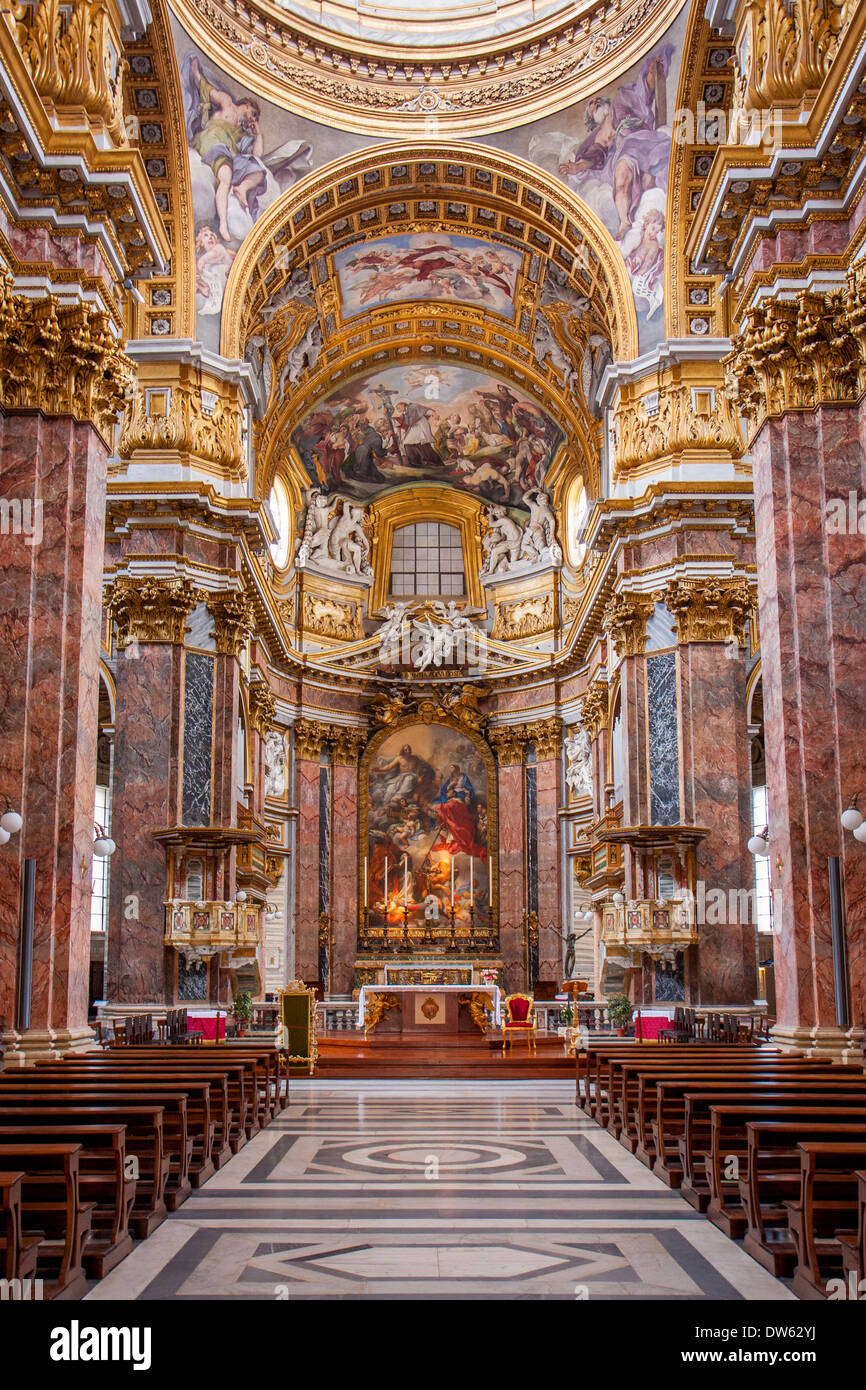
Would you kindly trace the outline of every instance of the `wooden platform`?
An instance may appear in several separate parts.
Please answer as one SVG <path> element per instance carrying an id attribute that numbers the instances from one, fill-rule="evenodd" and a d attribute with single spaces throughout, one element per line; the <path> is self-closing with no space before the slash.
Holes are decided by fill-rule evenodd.
<path id="1" fill-rule="evenodd" d="M 419 1046 L 384 1035 L 377 1038 L 373 1033 L 365 1044 L 362 1034 L 340 1033 L 320 1034 L 318 1041 L 319 1054 L 315 1077 L 325 1079 L 482 1079 L 513 1080 L 573 1078 L 575 1071 L 574 1059 L 565 1055 L 563 1039 L 539 1035 L 536 1053 L 528 1053 L 526 1044 L 516 1044 L 503 1055 L 500 1035 L 491 1033 L 486 1039 L 469 1037 L 464 1034 L 441 1035 L 435 1046 Z"/>

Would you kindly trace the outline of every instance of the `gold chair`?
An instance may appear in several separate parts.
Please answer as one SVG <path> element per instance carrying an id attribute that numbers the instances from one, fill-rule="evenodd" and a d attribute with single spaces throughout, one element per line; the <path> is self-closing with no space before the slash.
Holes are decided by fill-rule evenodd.
<path id="1" fill-rule="evenodd" d="M 501 1026 L 504 1052 L 511 1044 L 514 1036 L 526 1037 L 528 1050 L 536 1052 L 537 1022 L 534 1010 L 535 1001 L 532 995 L 521 993 L 515 993 L 505 997 L 503 1004 L 505 1014 Z"/>

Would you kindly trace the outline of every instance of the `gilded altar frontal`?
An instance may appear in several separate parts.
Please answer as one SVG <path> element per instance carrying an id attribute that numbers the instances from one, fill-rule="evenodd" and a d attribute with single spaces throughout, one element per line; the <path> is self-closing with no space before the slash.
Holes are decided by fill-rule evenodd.
<path id="1" fill-rule="evenodd" d="M 736 1358 L 782 1355 L 775 1329 L 799 1304 L 862 1300 L 866 1286 L 866 757 L 863 746 L 866 378 L 866 4 L 832 0 L 27 0 L 0 14 L 0 1261 L 0 1302 L 88 1301 L 94 1321 L 61 1328 L 50 1357 L 159 1366 L 161 1304 L 185 1323 L 175 1358 L 204 1374 L 221 1329 L 192 1360 L 187 1301 L 245 1299 L 246 1348 L 268 1345 L 251 1321 L 284 1300 L 428 1302 L 628 1300 L 636 1322 L 661 1298 L 692 1319 L 683 1349 L 737 1300 L 786 1304 L 777 1317 L 740 1316 Z M 102 1300 L 154 1308 L 151 1342 L 101 1339 Z M 648 1326 L 659 1372 L 681 1346 Z M 363 1366 L 369 1335 L 343 1339 Z"/>

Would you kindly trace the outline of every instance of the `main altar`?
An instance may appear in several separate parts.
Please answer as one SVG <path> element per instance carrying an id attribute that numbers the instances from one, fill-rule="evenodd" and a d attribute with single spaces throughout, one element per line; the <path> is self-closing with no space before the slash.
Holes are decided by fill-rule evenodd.
<path id="1" fill-rule="evenodd" d="M 379 1033 L 398 1034 L 416 1041 L 460 1041 L 461 1036 L 485 1034 L 491 1026 L 498 1028 L 501 1022 L 501 991 L 497 985 L 449 983 L 419 986 L 413 983 L 362 986 L 359 994 L 357 1027 L 365 1029 L 365 1038 L 373 1028 Z"/>

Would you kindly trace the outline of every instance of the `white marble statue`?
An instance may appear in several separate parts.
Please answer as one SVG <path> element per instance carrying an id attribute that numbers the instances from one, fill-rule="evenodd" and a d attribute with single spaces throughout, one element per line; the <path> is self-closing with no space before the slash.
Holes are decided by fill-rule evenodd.
<path id="1" fill-rule="evenodd" d="M 566 387 L 570 389 L 577 376 L 575 367 L 567 355 L 558 344 L 546 320 L 539 314 L 536 320 L 536 325 L 533 337 L 533 350 L 538 364 L 544 366 L 545 359 L 549 359 L 551 365 L 563 380 Z"/>
<path id="2" fill-rule="evenodd" d="M 494 506 L 486 509 L 490 528 L 483 541 L 485 557 L 481 573 L 491 575 L 510 569 L 518 562 L 523 536 L 521 528 L 508 514 L 503 506 Z"/>
<path id="3" fill-rule="evenodd" d="M 523 500 L 530 513 L 523 534 L 520 550 L 520 558 L 532 561 L 541 561 L 557 563 L 559 550 L 555 540 L 555 517 L 548 498 L 542 490 L 536 488 L 523 492 Z"/>
<path id="4" fill-rule="evenodd" d="M 328 558 L 330 532 L 335 512 L 339 504 L 339 498 L 332 499 L 320 489 L 314 487 L 309 496 L 303 537 L 297 563 L 302 566 L 307 563 L 318 563 Z"/>
<path id="5" fill-rule="evenodd" d="M 318 320 L 313 320 L 298 344 L 289 352 L 280 372 L 277 389 L 278 399 L 282 401 L 287 385 L 294 385 L 298 380 L 305 369 L 312 369 L 316 364 L 322 348 L 322 335 Z"/>
<path id="6" fill-rule="evenodd" d="M 591 748 L 590 742 L 586 729 L 581 725 L 576 725 L 570 732 L 563 744 L 567 759 L 567 768 L 565 776 L 566 783 L 574 796 L 592 795 Z"/>
<path id="7" fill-rule="evenodd" d="M 267 796 L 282 797 L 286 789 L 286 757 L 285 736 L 282 730 L 273 728 L 268 731 L 265 746 L 265 792 Z"/>
<path id="8" fill-rule="evenodd" d="M 344 499 L 342 513 L 331 525 L 328 543 L 328 554 L 330 559 L 337 562 L 347 574 L 368 575 L 372 572 L 369 562 L 370 542 L 363 529 L 364 509 Z"/>

